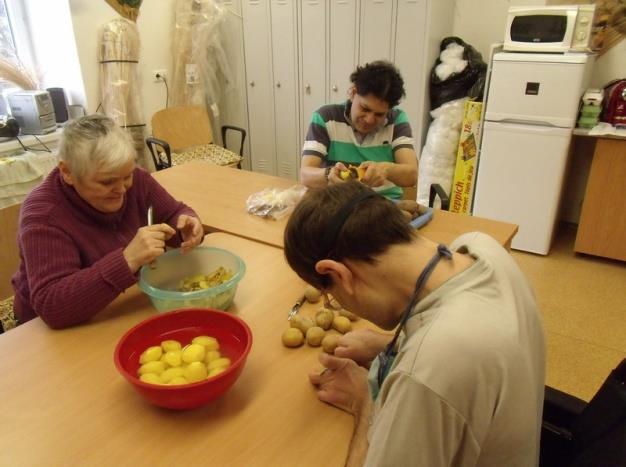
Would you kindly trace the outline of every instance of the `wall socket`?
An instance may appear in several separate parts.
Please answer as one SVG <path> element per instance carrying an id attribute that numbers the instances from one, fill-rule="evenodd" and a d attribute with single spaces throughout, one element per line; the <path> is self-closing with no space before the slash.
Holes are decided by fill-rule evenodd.
<path id="1" fill-rule="evenodd" d="M 162 82 L 163 78 L 167 79 L 167 70 L 165 69 L 156 69 L 158 70 L 153 70 L 152 75 L 153 79 L 155 83 Z"/>

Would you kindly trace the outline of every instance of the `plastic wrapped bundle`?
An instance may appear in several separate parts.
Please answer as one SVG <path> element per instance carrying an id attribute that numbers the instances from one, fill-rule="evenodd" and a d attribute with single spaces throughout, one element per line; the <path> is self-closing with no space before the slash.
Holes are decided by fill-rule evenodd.
<path id="1" fill-rule="evenodd" d="M 435 183 L 440 184 L 448 194 L 453 180 L 456 161 L 456 156 L 464 110 L 464 105 L 468 98 L 463 98 L 447 102 L 430 113 L 433 119 L 428 131 L 426 142 L 420 158 L 418 182 L 417 202 L 423 205 L 428 205 L 430 186 Z"/>
<path id="2" fill-rule="evenodd" d="M 136 161 L 139 166 L 152 170 L 152 164 L 149 164 L 145 148 L 145 122 L 142 107 L 140 84 L 138 77 L 138 66 L 140 46 L 139 36 L 136 25 L 130 21 L 123 19 L 116 19 L 109 22 L 102 28 L 99 51 L 101 104 L 105 114 L 112 119 L 121 127 L 127 130 L 133 139 L 136 151 Z"/>
<path id="3" fill-rule="evenodd" d="M 172 84 L 172 105 L 208 105 L 215 118 L 219 115 L 218 104 L 223 93 L 233 85 L 233 77 L 222 43 L 221 26 L 225 20 L 226 11 L 219 1 L 212 0 L 176 0 L 176 25 L 173 43 L 174 69 Z"/>

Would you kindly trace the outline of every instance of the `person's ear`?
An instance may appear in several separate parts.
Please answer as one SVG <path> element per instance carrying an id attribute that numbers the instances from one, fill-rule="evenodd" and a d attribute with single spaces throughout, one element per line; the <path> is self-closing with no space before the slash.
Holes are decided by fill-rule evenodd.
<path id="1" fill-rule="evenodd" d="M 64 181 L 69 185 L 73 185 L 74 183 L 74 178 L 69 167 L 64 161 L 60 161 L 58 166 L 59 168 Z"/>
<path id="2" fill-rule="evenodd" d="M 352 101 L 356 92 L 356 88 L 353 84 L 348 90 L 348 98 Z"/>
<path id="3" fill-rule="evenodd" d="M 351 270 L 343 263 L 329 259 L 325 259 L 317 262 L 315 266 L 315 269 L 318 274 L 330 276 L 333 285 L 340 287 L 349 295 L 354 295 L 354 285 L 353 283 L 354 277 Z"/>

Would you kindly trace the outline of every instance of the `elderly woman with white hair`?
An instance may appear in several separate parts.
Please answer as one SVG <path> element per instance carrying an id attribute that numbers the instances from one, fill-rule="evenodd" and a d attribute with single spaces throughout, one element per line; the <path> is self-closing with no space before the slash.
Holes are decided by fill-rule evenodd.
<path id="1" fill-rule="evenodd" d="M 194 211 L 168 194 L 149 173 L 135 166 L 135 152 L 131 138 L 109 118 L 99 115 L 92 115 L 70 122 L 65 128 L 59 151 L 60 163 L 38 187 L 33 190 L 22 205 L 18 235 L 21 264 L 12 281 L 15 292 L 14 310 L 18 322 L 22 323 L 38 316 L 52 328 L 63 328 L 88 321 L 129 287 L 137 282 L 139 269 L 164 253 L 166 245 L 180 248 L 185 252 L 201 243 L 203 236 L 202 225 Z M 149 206 L 153 207 L 154 225 L 146 226 Z"/>

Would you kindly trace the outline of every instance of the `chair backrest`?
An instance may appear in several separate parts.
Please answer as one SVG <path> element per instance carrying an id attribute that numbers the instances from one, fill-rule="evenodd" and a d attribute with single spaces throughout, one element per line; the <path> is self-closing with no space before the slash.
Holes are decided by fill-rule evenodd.
<path id="1" fill-rule="evenodd" d="M 14 292 L 11 283 L 11 278 L 16 271 L 19 265 L 19 256 L 17 242 L 17 235 L 20 206 L 22 205 L 19 204 L 0 209 L 0 300 L 12 296 Z"/>
<path id="2" fill-rule="evenodd" d="M 174 152 L 200 145 L 213 143 L 213 138 L 211 125 L 208 113 L 205 108 L 197 106 L 177 106 L 161 110 L 155 113 L 151 119 L 152 131 L 154 137 L 168 142 L 173 152 Z"/>

